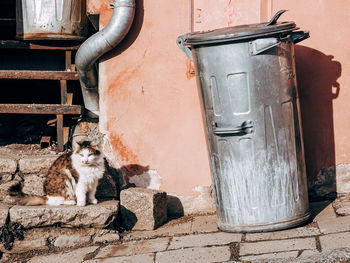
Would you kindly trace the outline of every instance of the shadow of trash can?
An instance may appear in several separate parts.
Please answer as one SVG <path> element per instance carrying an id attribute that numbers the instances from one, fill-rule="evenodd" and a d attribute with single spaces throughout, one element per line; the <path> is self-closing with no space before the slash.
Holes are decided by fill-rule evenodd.
<path id="1" fill-rule="evenodd" d="M 177 44 L 194 63 L 202 102 L 202 110 L 204 114 L 211 165 L 211 171 L 215 196 L 219 228 L 224 231 L 235 232 L 254 232 L 278 230 L 300 225 L 310 218 L 302 133 L 294 56 L 294 44 L 309 37 L 309 31 L 299 31 L 294 22 L 276 22 L 284 10 L 280 10 L 269 23 L 251 24 L 224 28 L 203 32 L 194 32 L 178 37 Z"/>

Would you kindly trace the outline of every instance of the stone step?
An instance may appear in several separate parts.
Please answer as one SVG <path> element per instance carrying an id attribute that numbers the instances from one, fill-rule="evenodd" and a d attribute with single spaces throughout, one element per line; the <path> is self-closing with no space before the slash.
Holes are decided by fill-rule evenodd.
<path id="1" fill-rule="evenodd" d="M 21 224 L 24 228 L 43 227 L 58 225 L 65 227 L 93 227 L 102 228 L 107 226 L 115 220 L 117 216 L 119 208 L 119 201 L 115 200 L 110 200 L 94 205 L 88 205 L 83 207 L 75 206 L 14 206 L 9 209 L 9 214 L 10 222 L 16 222 Z"/>

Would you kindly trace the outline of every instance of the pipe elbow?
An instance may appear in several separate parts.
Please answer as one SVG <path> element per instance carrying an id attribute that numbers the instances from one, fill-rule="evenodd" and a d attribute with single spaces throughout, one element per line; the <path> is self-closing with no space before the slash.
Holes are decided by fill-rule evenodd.
<path id="1" fill-rule="evenodd" d="M 96 93 L 98 97 L 97 73 L 95 66 L 96 61 L 103 55 L 118 45 L 124 38 L 129 31 L 133 22 L 135 14 L 135 9 L 136 5 L 135 0 L 115 0 L 109 6 L 114 9 L 112 17 L 110 21 L 106 27 L 93 35 L 83 42 L 81 46 L 78 50 L 75 57 L 75 63 L 79 76 L 80 83 L 82 88 L 85 107 L 88 110 L 98 111 L 99 107 L 98 103 L 98 99 L 96 99 Z M 89 99 L 90 93 L 95 99 Z"/>

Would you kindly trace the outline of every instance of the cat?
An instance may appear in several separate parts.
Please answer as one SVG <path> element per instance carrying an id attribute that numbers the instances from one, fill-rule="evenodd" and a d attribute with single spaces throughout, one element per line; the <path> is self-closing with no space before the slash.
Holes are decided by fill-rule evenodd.
<path id="1" fill-rule="evenodd" d="M 104 156 L 97 146 L 92 144 L 90 141 L 77 142 L 74 151 L 61 155 L 50 167 L 44 182 L 44 190 L 45 196 L 27 195 L 23 195 L 19 203 L 22 205 L 49 205 L 53 206 L 62 205 L 70 205 L 85 206 L 87 202 L 93 204 L 97 204 L 98 202 L 95 196 L 99 180 L 103 177 L 105 170 Z"/>

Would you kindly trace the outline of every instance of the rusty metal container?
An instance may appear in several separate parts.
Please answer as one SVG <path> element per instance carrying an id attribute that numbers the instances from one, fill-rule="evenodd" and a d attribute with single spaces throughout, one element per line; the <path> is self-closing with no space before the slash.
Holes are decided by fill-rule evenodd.
<path id="1" fill-rule="evenodd" d="M 86 4 L 85 0 L 16 0 L 16 35 L 18 39 L 39 40 L 82 40 L 86 38 L 88 32 L 86 11 Z"/>
<path id="2" fill-rule="evenodd" d="M 310 36 L 307 31 L 298 31 L 294 22 L 277 23 L 278 15 L 273 22 L 224 28 L 206 32 L 196 32 L 181 36 L 176 40 L 179 46 L 194 63 L 201 96 L 211 162 L 211 170 L 215 194 L 219 228 L 225 231 L 242 232 L 269 231 L 293 227 L 304 222 L 309 218 L 307 185 L 305 164 L 294 57 L 294 44 Z"/>

